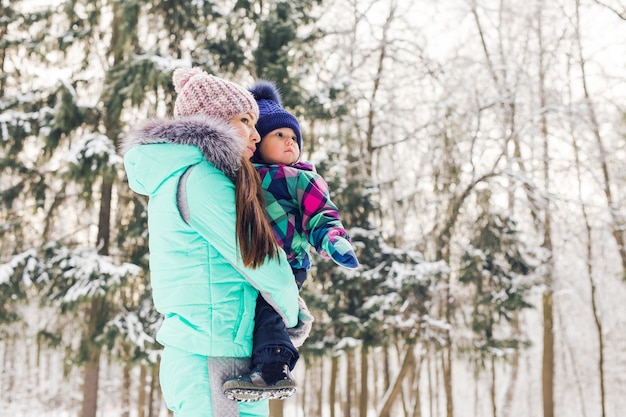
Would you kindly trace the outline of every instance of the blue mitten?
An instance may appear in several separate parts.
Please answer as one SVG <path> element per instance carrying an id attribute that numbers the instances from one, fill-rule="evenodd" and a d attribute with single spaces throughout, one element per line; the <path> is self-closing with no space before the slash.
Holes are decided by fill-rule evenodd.
<path id="1" fill-rule="evenodd" d="M 290 338 L 295 348 L 299 348 L 309 336 L 314 318 L 308 309 L 307 305 L 301 297 L 298 297 L 299 311 L 298 319 L 298 323 L 295 327 L 286 329 Z"/>
<path id="2" fill-rule="evenodd" d="M 351 269 L 356 269 L 359 265 L 358 260 L 349 241 L 343 237 L 337 235 L 329 239 L 327 235 L 323 241 L 323 250 L 339 265 Z"/>

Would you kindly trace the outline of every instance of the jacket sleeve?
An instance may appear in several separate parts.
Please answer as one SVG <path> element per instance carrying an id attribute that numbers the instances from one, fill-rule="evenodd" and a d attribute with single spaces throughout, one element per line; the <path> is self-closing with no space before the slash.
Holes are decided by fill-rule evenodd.
<path id="1" fill-rule="evenodd" d="M 338 210 L 334 203 L 331 201 L 327 184 L 323 178 L 316 172 L 300 170 L 296 182 L 296 197 L 302 213 L 302 222 L 301 226 L 309 243 L 316 248 L 317 252 L 324 256 L 328 257 L 323 248 L 323 243 L 324 237 L 333 238 L 331 237 L 340 236 L 349 240 L 348 234 L 340 220 Z"/>
<path id="2" fill-rule="evenodd" d="M 236 217 L 234 191 L 234 184 L 220 171 L 208 163 L 204 162 L 195 166 L 187 178 L 186 191 L 190 217 L 189 224 L 219 251 L 222 256 L 252 285 L 279 314 L 285 322 L 287 327 L 293 327 L 297 325 L 298 319 L 298 289 L 284 251 L 280 248 L 278 257 L 267 261 L 262 265 L 255 269 L 244 266 L 239 250 L 236 237 Z"/>

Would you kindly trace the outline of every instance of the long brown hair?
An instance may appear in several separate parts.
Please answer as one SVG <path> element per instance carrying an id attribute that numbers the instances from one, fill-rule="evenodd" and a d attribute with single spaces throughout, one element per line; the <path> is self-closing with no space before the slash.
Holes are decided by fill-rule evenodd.
<path id="1" fill-rule="evenodd" d="M 244 266 L 256 268 L 264 263 L 266 256 L 273 259 L 278 253 L 278 247 L 271 228 L 266 217 L 264 209 L 264 197 L 259 176 L 251 162 L 243 156 L 240 170 L 237 174 L 235 184 L 236 206 L 236 233 Z"/>

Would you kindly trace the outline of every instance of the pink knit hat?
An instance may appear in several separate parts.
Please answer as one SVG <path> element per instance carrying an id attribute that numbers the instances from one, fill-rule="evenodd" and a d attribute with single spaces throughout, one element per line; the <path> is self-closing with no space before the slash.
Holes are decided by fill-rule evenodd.
<path id="1" fill-rule="evenodd" d="M 174 114 L 176 118 L 200 114 L 214 117 L 226 121 L 240 113 L 251 113 L 258 118 L 259 110 L 256 101 L 250 92 L 236 84 L 208 74 L 204 70 L 197 68 L 177 68 L 173 74 L 173 81 L 175 89 L 178 94 L 174 108 Z"/>

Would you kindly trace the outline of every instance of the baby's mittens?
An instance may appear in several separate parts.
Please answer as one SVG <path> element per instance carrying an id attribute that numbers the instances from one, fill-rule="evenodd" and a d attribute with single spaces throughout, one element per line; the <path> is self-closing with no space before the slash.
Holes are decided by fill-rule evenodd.
<path id="1" fill-rule="evenodd" d="M 336 236 L 330 237 L 326 236 L 323 241 L 323 249 L 335 262 L 341 266 L 351 269 L 356 269 L 359 265 L 358 260 L 350 242 L 342 236 Z"/>
<path id="2" fill-rule="evenodd" d="M 298 319 L 298 323 L 295 327 L 286 329 L 292 342 L 294 347 L 298 348 L 303 345 L 304 342 L 308 337 L 311 331 L 314 318 L 308 309 L 307 305 L 301 297 L 298 297 L 299 311 Z"/>

